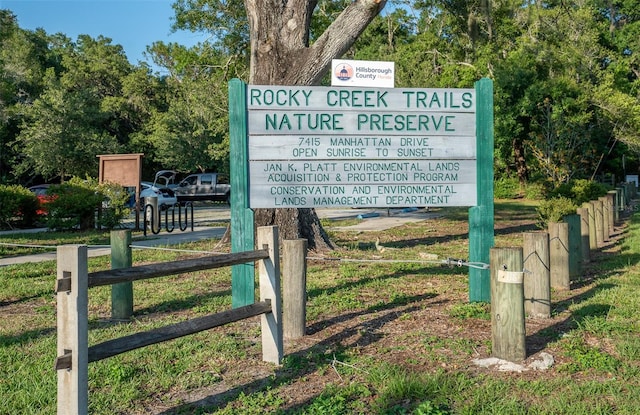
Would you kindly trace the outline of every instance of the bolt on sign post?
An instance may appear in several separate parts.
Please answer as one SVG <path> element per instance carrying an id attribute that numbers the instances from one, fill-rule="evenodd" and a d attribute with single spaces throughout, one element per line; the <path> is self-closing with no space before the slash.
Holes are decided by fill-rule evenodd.
<path id="1" fill-rule="evenodd" d="M 244 222 L 247 227 L 240 232 L 233 225 L 246 219 L 247 211 L 256 208 L 377 207 L 430 207 L 473 206 L 478 208 L 471 216 L 470 257 L 488 264 L 490 247 L 493 243 L 493 132 L 492 81 L 484 79 L 476 83 L 476 89 L 453 89 L 291 86 L 273 85 L 246 85 L 238 80 L 230 81 L 230 124 L 232 177 L 232 245 L 239 232 L 247 238 L 253 233 L 253 220 Z M 484 270 L 471 279 L 471 300 L 489 301 L 489 274 Z M 237 223 L 233 221 L 240 208 Z"/>

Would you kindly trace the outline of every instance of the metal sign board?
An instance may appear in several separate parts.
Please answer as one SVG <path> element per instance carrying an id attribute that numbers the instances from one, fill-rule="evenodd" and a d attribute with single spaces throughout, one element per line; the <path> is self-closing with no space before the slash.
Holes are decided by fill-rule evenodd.
<path id="1" fill-rule="evenodd" d="M 476 181 L 475 89 L 394 89 L 342 87 L 247 86 L 249 181 L 250 185 L 249 204 L 250 208 L 351 206 L 358 207 L 433 206 L 473 206 L 476 201 L 475 185 Z"/>

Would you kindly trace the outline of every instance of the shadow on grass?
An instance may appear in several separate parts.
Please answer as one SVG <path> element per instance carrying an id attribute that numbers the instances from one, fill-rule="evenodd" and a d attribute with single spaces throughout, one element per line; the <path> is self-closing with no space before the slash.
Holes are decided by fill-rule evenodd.
<path id="1" fill-rule="evenodd" d="M 469 234 L 465 228 L 465 232 L 460 232 L 454 233 L 450 232 L 446 235 L 436 236 L 427 236 L 420 238 L 411 238 L 385 242 L 378 245 L 381 247 L 395 249 L 409 248 L 421 245 L 426 246 L 449 243 L 455 241 L 462 242 L 469 239 Z M 496 236 L 508 235 L 513 234 L 539 231 L 541 230 L 537 225 L 529 223 L 515 225 L 499 228 L 495 228 L 494 232 Z M 336 243 L 342 246 L 363 251 L 376 251 L 376 243 L 372 241 L 357 241 L 341 240 L 336 237 Z"/>
<path id="2" fill-rule="evenodd" d="M 398 301 L 391 302 L 382 307 L 377 305 L 364 310 L 339 316 L 337 320 L 330 322 L 333 324 L 354 319 L 368 314 L 382 313 L 377 317 L 347 328 L 306 349 L 287 355 L 287 360 L 291 363 L 275 371 L 275 375 L 270 375 L 236 387 L 203 398 L 197 401 L 178 406 L 160 413 L 160 415 L 191 413 L 220 406 L 241 396 L 258 392 L 267 388 L 272 388 L 284 385 L 312 373 L 333 360 L 348 359 L 344 352 L 351 347 L 361 347 L 376 343 L 382 336 L 370 331 L 378 329 L 408 313 L 416 312 L 424 307 L 420 304 L 410 305 L 434 297 L 435 293 L 410 297 L 405 297 Z M 292 413 L 307 405 L 318 396 L 313 396 L 295 408 L 289 408 L 285 413 Z M 351 337 L 357 338 L 357 344 L 342 344 Z M 322 328 L 317 323 L 307 331 L 314 332 Z M 401 310 L 397 307 L 406 307 Z"/>
<path id="3" fill-rule="evenodd" d="M 635 252 L 623 248 L 623 254 L 605 252 L 611 246 L 607 245 L 592 252 L 591 262 L 587 265 L 578 279 L 571 281 L 571 290 L 579 289 L 593 284 L 597 284 L 586 291 L 559 301 L 552 306 L 552 314 L 558 314 L 568 311 L 571 306 L 584 302 L 601 292 L 618 287 L 613 283 L 598 283 L 598 282 L 622 273 L 625 267 L 640 262 L 640 252 Z M 551 343 L 557 340 L 565 333 L 579 328 L 585 320 L 595 317 L 606 316 L 615 305 L 609 304 L 588 304 L 574 310 L 567 318 L 526 337 L 527 355 L 532 355 L 545 349 Z M 612 239 L 609 244 L 616 244 Z M 619 236 L 625 232 L 618 232 Z"/>
<path id="4" fill-rule="evenodd" d="M 205 303 L 211 299 L 216 299 L 222 297 L 231 297 L 231 289 L 221 291 L 204 294 L 193 295 L 188 297 L 164 302 L 148 307 L 135 310 L 133 317 L 138 319 L 142 317 L 154 315 L 174 313 L 192 309 Z M 20 333 L 16 335 L 6 336 L 0 336 L 0 347 L 18 344 L 24 344 L 41 337 L 45 337 L 56 334 L 56 327 L 46 327 L 44 328 L 31 330 Z M 127 320 L 116 320 L 97 318 L 89 318 L 89 329 L 99 329 L 108 326 L 128 324 L 133 321 Z M 29 298 L 25 298 L 10 302 L 6 302 L 0 303 L 0 306 L 5 305 L 10 305 L 15 303 L 26 302 L 33 298 L 37 298 L 42 296 L 36 295 Z"/>
<path id="5" fill-rule="evenodd" d="M 549 344 L 558 340 L 564 334 L 578 328 L 585 319 L 606 314 L 612 306 L 604 304 L 589 304 L 578 309 L 566 318 L 550 326 L 544 328 L 526 337 L 525 342 L 528 356 L 535 354 L 547 348 Z M 552 308 L 552 314 L 558 314 L 564 312 L 572 305 L 586 301 L 602 291 L 614 288 L 617 285 L 611 284 L 601 284 L 579 295 L 567 298 L 555 304 Z"/>
<path id="6" fill-rule="evenodd" d="M 56 327 L 50 327 L 48 328 L 36 329 L 23 332 L 17 335 L 0 336 L 0 348 L 12 346 L 17 345 L 22 345 L 30 343 L 42 337 L 52 336 L 56 335 Z"/>
<path id="7" fill-rule="evenodd" d="M 198 294 L 178 299 L 163 302 L 147 307 L 135 310 L 135 315 L 139 317 L 142 316 L 152 314 L 170 313 L 193 309 L 195 307 L 207 302 L 208 300 L 223 297 L 231 297 L 231 289 L 203 294 Z"/>

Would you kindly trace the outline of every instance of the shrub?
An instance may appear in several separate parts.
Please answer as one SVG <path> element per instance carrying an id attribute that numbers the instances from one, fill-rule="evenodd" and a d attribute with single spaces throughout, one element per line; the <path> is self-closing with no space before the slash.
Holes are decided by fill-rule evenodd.
<path id="1" fill-rule="evenodd" d="M 90 229 L 94 227 L 95 223 L 95 212 L 102 200 L 102 196 L 92 189 L 87 186 L 72 179 L 68 182 L 50 187 L 47 193 L 57 195 L 48 204 L 47 226 L 51 229 L 65 230 L 72 229 Z"/>
<path id="2" fill-rule="evenodd" d="M 18 185 L 0 185 L 0 226 L 11 228 L 14 223 L 20 226 L 31 226 L 36 222 L 37 218 L 38 201 L 36 196 L 30 190 Z"/>
<path id="3" fill-rule="evenodd" d="M 571 199 L 578 205 L 581 205 L 586 202 L 597 199 L 597 198 L 605 195 L 609 189 L 606 185 L 591 180 L 583 179 L 577 179 L 561 185 L 559 186 L 551 192 L 551 197 L 563 197 Z"/>
<path id="4" fill-rule="evenodd" d="M 545 199 L 546 191 L 544 184 L 540 183 L 529 183 L 525 186 L 524 193 L 524 197 L 529 200 L 541 200 Z"/>
<path id="5" fill-rule="evenodd" d="M 581 205 L 586 202 L 597 199 L 602 196 L 606 195 L 608 190 L 610 190 L 610 188 L 604 184 L 589 180 L 583 179 L 579 180 L 575 180 L 573 183 L 572 190 L 573 199 L 576 204 Z"/>
<path id="6" fill-rule="evenodd" d="M 569 198 L 561 196 L 542 201 L 536 210 L 538 214 L 539 226 L 544 229 L 547 228 L 549 223 L 554 222 L 560 222 L 564 216 L 571 214 L 575 214 L 578 206 Z"/>
<path id="7" fill-rule="evenodd" d="M 51 186 L 48 192 L 57 196 L 48 205 L 47 226 L 52 229 L 90 229 L 95 227 L 96 225 L 110 229 L 118 225 L 128 212 L 124 205 L 130 196 L 123 187 L 115 184 L 106 184 L 98 185 L 95 179 L 89 178 L 85 179 L 74 178 L 61 185 Z M 99 208 L 100 210 L 97 222 L 96 217 Z"/>
<path id="8" fill-rule="evenodd" d="M 128 206 L 130 195 L 126 189 L 120 185 L 112 183 L 104 183 L 98 186 L 98 190 L 103 196 L 102 208 L 98 220 L 98 225 L 108 229 L 112 229 L 119 225 L 125 217 L 129 215 L 130 209 Z"/>
<path id="9" fill-rule="evenodd" d="M 494 197 L 500 199 L 514 199 L 520 197 L 520 184 L 518 179 L 514 177 L 503 177 L 498 179 L 494 183 Z"/>

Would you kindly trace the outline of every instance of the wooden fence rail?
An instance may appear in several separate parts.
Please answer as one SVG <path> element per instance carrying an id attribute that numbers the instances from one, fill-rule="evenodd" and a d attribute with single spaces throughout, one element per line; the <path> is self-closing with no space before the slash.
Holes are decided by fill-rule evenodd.
<path id="1" fill-rule="evenodd" d="M 179 274 L 179 273 L 192 272 L 204 270 L 218 268 L 262 260 L 269 258 L 269 252 L 265 249 L 242 252 L 175 261 L 171 262 L 100 271 L 88 274 L 88 282 L 89 288 L 125 282 L 142 280 Z"/>
<path id="2" fill-rule="evenodd" d="M 263 360 L 280 365 L 283 354 L 283 335 L 281 313 L 279 252 L 277 227 L 263 227 L 257 229 L 258 250 L 156 264 L 88 273 L 87 245 L 67 245 L 58 247 L 58 255 L 56 290 L 57 302 L 57 356 L 55 366 L 58 376 L 58 393 L 57 414 L 88 414 L 88 363 L 97 361 L 139 348 L 185 336 L 251 317 L 261 315 Z M 88 288 L 134 281 L 241 264 L 259 260 L 260 302 L 210 315 L 111 340 L 88 347 Z"/>

